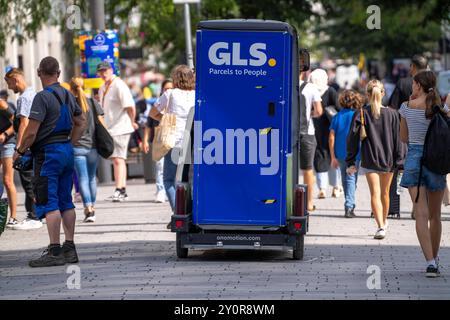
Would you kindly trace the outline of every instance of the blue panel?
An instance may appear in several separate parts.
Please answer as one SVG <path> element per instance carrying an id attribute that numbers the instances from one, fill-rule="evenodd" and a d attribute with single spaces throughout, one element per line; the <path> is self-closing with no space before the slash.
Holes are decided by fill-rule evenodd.
<path id="1" fill-rule="evenodd" d="M 194 174 L 194 224 L 256 225 L 279 226 L 286 224 L 286 154 L 291 153 L 291 87 L 291 75 L 292 35 L 286 32 L 259 32 L 202 30 L 197 32 L 197 76 L 195 121 L 196 125 L 194 148 L 195 159 Z M 236 139 L 233 134 L 239 134 L 239 129 L 251 135 L 255 142 L 253 150 L 249 145 L 249 137 L 245 141 L 245 163 L 238 164 L 237 154 L 243 152 L 243 148 L 238 148 Z M 271 163 L 264 162 L 260 154 L 265 154 L 271 159 Z M 267 154 L 260 146 L 267 143 Z M 278 146 L 275 152 L 271 153 L 271 145 Z M 269 174 L 263 174 L 269 167 L 274 170 Z"/>

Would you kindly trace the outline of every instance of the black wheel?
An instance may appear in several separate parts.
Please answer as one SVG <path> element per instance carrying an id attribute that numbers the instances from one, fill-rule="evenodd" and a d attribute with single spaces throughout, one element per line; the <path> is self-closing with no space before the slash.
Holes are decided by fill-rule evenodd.
<path id="1" fill-rule="evenodd" d="M 177 232 L 176 237 L 176 249 L 177 257 L 180 258 L 187 258 L 188 254 L 188 249 L 186 248 L 182 248 L 181 243 L 181 239 L 179 234 Z"/>
<path id="2" fill-rule="evenodd" d="M 293 251 L 293 259 L 296 260 L 303 260 L 304 252 L 304 235 L 303 235 L 296 237 L 296 245 Z"/>

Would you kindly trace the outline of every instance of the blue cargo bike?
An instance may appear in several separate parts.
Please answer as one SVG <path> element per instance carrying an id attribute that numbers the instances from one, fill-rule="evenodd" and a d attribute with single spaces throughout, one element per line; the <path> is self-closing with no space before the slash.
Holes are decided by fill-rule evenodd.
<path id="1" fill-rule="evenodd" d="M 189 249 L 248 249 L 293 250 L 293 259 L 303 259 L 304 237 L 308 228 L 308 213 L 306 209 L 306 186 L 298 184 L 299 175 L 298 152 L 299 112 L 299 70 L 309 69 L 309 56 L 306 50 L 299 53 L 296 30 L 285 22 L 254 20 L 218 20 L 200 22 L 197 33 L 196 66 L 196 104 L 192 122 L 190 140 L 185 138 L 182 159 L 179 165 L 176 199 L 176 211 L 172 217 L 171 228 L 176 234 L 176 249 L 178 258 L 187 258 Z M 305 61 L 300 68 L 298 60 Z"/>

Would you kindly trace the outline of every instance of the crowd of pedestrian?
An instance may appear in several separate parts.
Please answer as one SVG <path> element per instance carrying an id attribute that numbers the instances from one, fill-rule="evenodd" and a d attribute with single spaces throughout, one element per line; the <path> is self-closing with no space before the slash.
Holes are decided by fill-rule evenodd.
<path id="1" fill-rule="evenodd" d="M 72 193 L 73 184 L 77 184 L 84 208 L 84 223 L 96 222 L 95 208 L 97 193 L 97 166 L 101 153 L 98 149 L 97 127 L 101 126 L 106 130 L 113 144 L 109 158 L 113 164 L 115 189 L 110 199 L 115 203 L 127 200 L 127 163 L 130 141 L 140 127 L 138 113 L 147 108 L 143 139 L 141 146 L 143 153 L 150 153 L 154 147 L 156 129 L 167 113 L 176 118 L 173 145 L 162 157 L 156 159 L 156 188 L 155 201 L 161 203 L 168 201 L 173 212 L 176 205 L 176 187 L 177 161 L 184 138 L 187 119 L 195 104 L 195 73 L 186 65 L 177 66 L 167 80 L 162 83 L 159 98 L 154 100 L 150 107 L 135 89 L 131 90 L 121 78 L 115 75 L 112 66 L 107 62 L 101 62 L 97 67 L 97 75 L 105 82 L 96 95 L 86 96 L 83 79 L 75 77 L 65 86 L 59 82 L 60 68 L 57 59 L 47 57 L 41 61 L 38 71 L 43 90 L 37 93 L 26 82 L 23 71 L 17 68 L 8 68 L 4 78 L 9 89 L 18 94 L 17 107 L 8 102 L 6 91 L 0 93 L 0 157 L 3 174 L 0 195 L 6 190 L 10 211 L 7 227 L 18 230 L 38 229 L 45 218 L 51 244 L 40 258 L 30 261 L 30 266 L 38 267 L 76 263 L 78 258 L 74 241 L 75 215 Z M 354 90 L 340 90 L 330 83 L 326 70 L 316 69 L 308 77 L 302 72 L 299 83 L 300 101 L 299 161 L 304 182 L 308 187 L 307 209 L 312 215 L 316 207 L 314 198 L 323 199 L 328 196 L 328 186 L 332 188 L 331 196 L 338 198 L 343 191 L 345 200 L 343 214 L 347 218 L 357 217 L 357 187 L 359 175 L 365 175 L 369 186 L 372 212 L 376 223 L 375 239 L 382 240 L 387 236 L 391 189 L 394 175 L 402 171 L 401 186 L 408 189 L 413 203 L 417 235 L 427 263 L 427 276 L 439 275 L 439 249 L 441 234 L 441 203 L 449 203 L 446 175 L 439 175 L 421 167 L 420 159 L 423 152 L 426 134 L 436 105 L 444 113 L 449 113 L 450 95 L 443 105 L 437 91 L 435 74 L 427 69 L 427 63 L 424 57 L 417 55 L 412 58 L 410 77 L 399 81 L 387 105 L 382 105 L 387 98 L 383 83 L 375 79 L 368 81 L 363 94 Z M 20 222 L 17 218 L 17 203 L 13 168 L 18 170 L 25 196 L 26 219 Z M 65 242 L 60 246 L 60 225 L 64 228 Z M 316 182 L 319 193 L 314 194 Z"/>
<path id="2" fill-rule="evenodd" d="M 300 89 L 306 108 L 305 117 L 299 122 L 307 125 L 308 132 L 300 132 L 300 165 L 303 170 L 304 182 L 311 189 L 315 171 L 317 177 L 319 190 L 318 199 L 325 198 L 325 184 L 321 182 L 324 173 L 331 168 L 340 169 L 345 198 L 344 207 L 344 217 L 349 218 L 355 217 L 358 175 L 365 175 L 369 186 L 371 201 L 371 210 L 377 226 L 374 239 L 382 240 L 387 236 L 389 211 L 391 207 L 392 188 L 397 188 L 394 176 L 399 175 L 399 187 L 408 188 L 413 204 L 412 218 L 415 218 L 417 236 L 426 261 L 426 276 L 431 277 L 439 276 L 439 250 L 441 238 L 441 205 L 448 205 L 448 188 L 445 175 L 435 173 L 423 165 L 425 139 L 433 116 L 439 112 L 450 117 L 450 93 L 445 103 L 442 102 L 436 86 L 436 74 L 429 70 L 426 58 L 420 55 L 414 55 L 411 60 L 409 76 L 399 80 L 391 96 L 387 98 L 383 83 L 375 79 L 369 80 L 364 90 L 341 90 L 335 100 L 333 92 L 327 92 L 328 86 L 325 70 L 317 69 L 312 72 L 309 79 L 310 89 L 300 79 Z M 308 209 L 311 213 L 316 208 L 310 195 L 308 202 Z M 315 126 L 311 128 L 311 120 Z M 385 106 L 382 101 L 388 101 Z M 313 107 L 313 100 L 317 105 Z"/>

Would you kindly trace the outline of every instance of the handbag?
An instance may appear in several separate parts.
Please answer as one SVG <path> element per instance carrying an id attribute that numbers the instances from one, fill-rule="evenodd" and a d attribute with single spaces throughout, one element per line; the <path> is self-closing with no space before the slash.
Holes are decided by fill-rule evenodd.
<path id="1" fill-rule="evenodd" d="M 175 145 L 176 133 L 176 115 L 173 113 L 169 113 L 169 106 L 171 102 L 172 98 L 172 94 L 170 92 L 168 102 L 163 111 L 163 115 L 159 124 L 155 129 L 155 133 L 153 142 L 152 147 L 152 158 L 154 161 L 158 161 L 164 157 Z"/>
<path id="2" fill-rule="evenodd" d="M 360 137 L 361 142 L 362 141 L 367 138 L 366 128 L 365 127 L 365 121 L 363 108 L 360 109 L 361 119 Z"/>
<path id="3" fill-rule="evenodd" d="M 107 159 L 113 154 L 114 150 L 114 142 L 112 137 L 107 130 L 99 120 L 95 104 L 95 101 L 91 98 L 92 107 L 94 114 L 95 131 L 94 135 L 95 139 L 95 143 L 98 154 L 105 159 Z"/>

